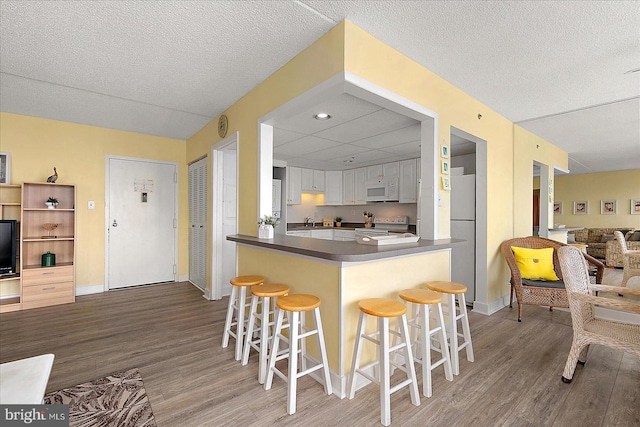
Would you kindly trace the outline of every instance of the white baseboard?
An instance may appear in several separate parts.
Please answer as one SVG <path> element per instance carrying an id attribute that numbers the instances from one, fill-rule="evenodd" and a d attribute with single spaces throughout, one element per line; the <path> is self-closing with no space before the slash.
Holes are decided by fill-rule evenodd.
<path id="1" fill-rule="evenodd" d="M 76 287 L 76 296 L 95 294 L 104 292 L 104 284 L 95 284 L 93 285 L 88 285 Z"/>
<path id="2" fill-rule="evenodd" d="M 179 282 L 189 281 L 189 275 L 187 274 L 181 274 L 176 276 L 176 280 Z"/>
<path id="3" fill-rule="evenodd" d="M 478 301 L 474 301 L 473 312 L 474 312 L 489 316 L 495 313 L 508 305 L 509 300 L 509 296 L 508 294 L 491 302 L 487 303 L 483 303 Z"/>

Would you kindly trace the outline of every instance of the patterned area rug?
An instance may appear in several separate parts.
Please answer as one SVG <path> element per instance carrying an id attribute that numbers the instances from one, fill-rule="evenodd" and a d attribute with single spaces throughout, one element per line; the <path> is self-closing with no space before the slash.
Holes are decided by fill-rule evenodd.
<path id="1" fill-rule="evenodd" d="M 132 427 L 157 427 L 144 386 L 143 381 L 137 369 L 133 368 L 124 372 L 114 374 L 86 383 L 47 394 L 44 400 L 44 404 L 69 404 L 70 427 L 111 427 L 115 426 Z"/>

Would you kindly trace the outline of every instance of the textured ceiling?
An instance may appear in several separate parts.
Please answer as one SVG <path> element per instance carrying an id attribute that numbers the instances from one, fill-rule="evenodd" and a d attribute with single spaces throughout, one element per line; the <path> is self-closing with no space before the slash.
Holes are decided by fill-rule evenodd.
<path id="1" fill-rule="evenodd" d="M 640 1 L 331 1 L 317 0 L 289 1 L 0 1 L 0 11 L 0 109 L 4 111 L 182 139 L 186 139 L 343 19 L 348 19 L 510 119 L 569 152 L 571 170 L 579 173 L 640 167 L 640 73 L 624 73 L 640 66 Z M 310 134 L 325 141 L 366 139 L 347 135 L 336 135 L 328 128 L 323 136 L 310 129 L 301 129 L 291 122 L 287 131 Z"/>

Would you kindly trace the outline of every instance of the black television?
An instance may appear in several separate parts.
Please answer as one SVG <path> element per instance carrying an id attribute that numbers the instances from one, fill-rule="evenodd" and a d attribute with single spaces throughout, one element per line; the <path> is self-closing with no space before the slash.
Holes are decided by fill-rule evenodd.
<path id="1" fill-rule="evenodd" d="M 17 220 L 0 220 L 0 276 L 9 275 L 17 274 L 16 264 L 17 236 Z"/>

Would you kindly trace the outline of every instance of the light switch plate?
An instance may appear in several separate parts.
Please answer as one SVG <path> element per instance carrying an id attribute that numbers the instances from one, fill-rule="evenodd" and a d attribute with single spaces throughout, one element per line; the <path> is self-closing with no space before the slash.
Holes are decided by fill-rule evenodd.
<path id="1" fill-rule="evenodd" d="M 95 209 L 95 202 L 93 201 L 88 201 L 88 209 L 93 210 L 91 209 Z"/>

